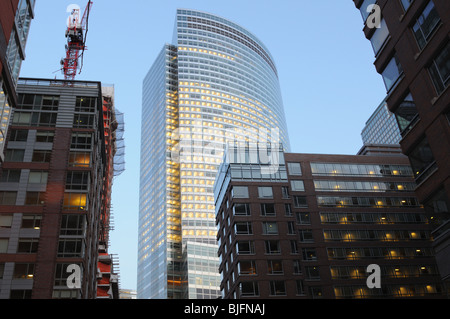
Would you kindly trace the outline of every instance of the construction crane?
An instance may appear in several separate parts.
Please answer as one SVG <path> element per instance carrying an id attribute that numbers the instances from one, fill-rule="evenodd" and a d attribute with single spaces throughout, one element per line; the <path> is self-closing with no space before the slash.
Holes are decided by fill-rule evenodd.
<path id="1" fill-rule="evenodd" d="M 65 35 L 67 39 L 66 50 L 66 57 L 61 60 L 62 70 L 65 80 L 73 81 L 75 78 L 79 68 L 81 73 L 83 61 L 83 56 L 84 52 L 87 48 L 85 44 L 88 28 L 88 23 L 90 11 L 93 3 L 89 0 L 83 15 L 80 20 L 80 11 L 79 7 L 72 9 L 71 15 L 69 18 L 67 30 Z M 81 58 L 81 66 L 79 64 Z"/>

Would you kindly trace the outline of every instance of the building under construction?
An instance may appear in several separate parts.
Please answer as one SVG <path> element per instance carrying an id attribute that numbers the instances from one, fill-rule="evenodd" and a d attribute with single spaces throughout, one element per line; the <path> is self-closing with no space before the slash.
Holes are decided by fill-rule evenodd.
<path id="1" fill-rule="evenodd" d="M 113 178 L 123 170 L 123 115 L 114 109 L 114 87 L 102 87 L 101 82 L 75 81 L 58 80 L 36 79 L 20 79 L 18 87 L 18 105 L 14 112 L 7 138 L 5 161 L 0 171 L 0 287 L 0 298 L 31 298 L 35 299 L 66 298 L 92 299 L 99 298 L 118 298 L 119 286 L 117 257 L 108 253 L 110 231 L 112 226 L 111 193 Z"/>

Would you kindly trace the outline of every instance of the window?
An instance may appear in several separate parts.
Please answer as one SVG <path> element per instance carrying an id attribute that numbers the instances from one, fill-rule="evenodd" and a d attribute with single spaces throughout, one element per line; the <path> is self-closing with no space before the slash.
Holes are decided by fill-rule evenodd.
<path id="1" fill-rule="evenodd" d="M 254 242 L 252 241 L 238 241 L 236 244 L 236 250 L 237 254 L 241 255 L 245 255 L 254 254 L 255 252 Z"/>
<path id="2" fill-rule="evenodd" d="M 398 59 L 397 55 L 395 54 L 383 71 L 381 72 L 386 88 L 387 91 L 390 91 L 393 86 L 397 83 L 401 75 L 403 75 L 403 70 L 399 60 Z"/>
<path id="3" fill-rule="evenodd" d="M 281 296 L 286 295 L 285 281 L 270 281 L 270 295 L 275 296 Z"/>
<path id="4" fill-rule="evenodd" d="M 32 290 L 30 289 L 22 289 L 24 290 L 16 289 L 12 289 L 10 292 L 10 299 L 31 299 L 32 294 Z"/>
<path id="5" fill-rule="evenodd" d="M 84 215 L 74 214 L 63 214 L 62 217 L 60 232 L 60 235 L 66 235 L 79 236 L 84 235 L 85 229 L 85 222 L 86 218 Z"/>
<path id="6" fill-rule="evenodd" d="M 52 296 L 53 299 L 79 299 L 81 294 L 80 291 L 81 290 L 73 289 L 53 289 Z"/>
<path id="7" fill-rule="evenodd" d="M 31 124 L 31 118 L 33 113 L 29 112 L 17 112 L 19 111 L 15 112 L 13 116 L 12 123 L 16 125 L 23 125 L 27 126 Z"/>
<path id="8" fill-rule="evenodd" d="M 384 19 L 382 19 L 380 23 L 380 28 L 376 28 L 376 29 L 372 36 L 370 40 L 375 54 L 376 56 L 380 50 L 383 46 L 387 39 L 389 35 L 389 31 L 386 23 Z"/>
<path id="9" fill-rule="evenodd" d="M 296 219 L 297 224 L 302 224 L 304 225 L 311 224 L 310 215 L 309 213 L 305 212 L 297 212 L 295 213 Z"/>
<path id="10" fill-rule="evenodd" d="M 315 266 L 306 266 L 305 268 L 306 278 L 312 280 L 320 280 L 319 267 Z"/>
<path id="11" fill-rule="evenodd" d="M 303 295 L 305 294 L 303 282 L 302 280 L 296 280 L 296 294 L 299 295 Z"/>
<path id="12" fill-rule="evenodd" d="M 72 140 L 70 148 L 73 149 L 91 149 L 92 147 L 92 134 L 90 133 L 83 133 L 77 132 L 79 133 L 73 133 L 72 136 Z"/>
<path id="13" fill-rule="evenodd" d="M 283 274 L 284 272 L 283 268 L 283 264 L 281 260 L 269 260 L 267 261 L 268 267 L 268 274 L 274 274 L 272 275 L 279 274 Z"/>
<path id="14" fill-rule="evenodd" d="M 291 189 L 294 191 L 303 191 L 305 190 L 304 186 L 304 182 L 301 180 L 291 180 Z"/>
<path id="15" fill-rule="evenodd" d="M 276 215 L 275 206 L 273 203 L 265 203 L 261 204 L 261 215 L 264 216 L 274 216 Z"/>
<path id="16" fill-rule="evenodd" d="M 73 125 L 74 128 L 92 128 L 94 127 L 94 123 L 95 115 L 93 114 L 74 114 L 74 118 Z"/>
<path id="17" fill-rule="evenodd" d="M 416 180 L 420 177 L 425 178 L 425 176 L 421 176 L 427 169 L 428 173 L 427 176 L 432 173 L 433 169 L 429 170 L 435 163 L 435 160 L 430 147 L 425 137 L 419 143 L 408 155 Z"/>
<path id="18" fill-rule="evenodd" d="M 314 242 L 313 238 L 313 234 L 311 229 L 300 229 L 299 232 L 300 238 L 300 242 Z"/>
<path id="19" fill-rule="evenodd" d="M 84 243 L 83 239 L 78 238 L 72 239 L 74 238 L 60 238 L 58 248 L 58 252 L 57 256 L 60 257 L 82 257 L 84 252 Z"/>
<path id="20" fill-rule="evenodd" d="M 402 136 L 406 135 L 417 121 L 419 120 L 419 118 L 416 105 L 410 92 L 400 104 L 395 112 L 396 119 Z"/>
<path id="21" fill-rule="evenodd" d="M 253 281 L 249 281 L 247 282 L 241 282 L 240 286 L 241 296 L 257 296 L 259 295 L 259 291 L 258 282 Z"/>
<path id="22" fill-rule="evenodd" d="M 89 179 L 89 172 L 68 171 L 70 172 L 67 172 L 66 181 L 66 189 L 69 190 L 86 190 L 88 189 Z"/>
<path id="23" fill-rule="evenodd" d="M 90 167 L 90 161 L 91 153 L 89 152 L 70 152 L 69 157 L 69 166 L 76 167 Z"/>
<path id="24" fill-rule="evenodd" d="M 87 194 L 81 193 L 65 193 L 64 196 L 63 209 L 72 210 L 85 210 L 88 208 L 86 207 L 87 201 Z"/>
<path id="25" fill-rule="evenodd" d="M 44 205 L 45 203 L 45 192 L 27 192 L 26 195 L 25 201 L 25 205 Z"/>
<path id="26" fill-rule="evenodd" d="M 28 134 L 28 130 L 12 129 L 11 132 L 10 139 L 9 139 L 10 141 L 23 142 L 27 141 Z"/>
<path id="27" fill-rule="evenodd" d="M 308 261 L 313 261 L 317 260 L 317 256 L 316 251 L 314 248 L 303 248 L 302 251 L 303 260 Z"/>
<path id="28" fill-rule="evenodd" d="M 75 112 L 96 112 L 96 106 L 97 98 L 91 97 L 77 97 L 76 99 Z"/>
<path id="29" fill-rule="evenodd" d="M 450 41 L 432 62 L 431 66 L 429 67 L 429 71 L 436 89 L 438 95 L 442 93 L 448 85 L 450 81 Z"/>
<path id="30" fill-rule="evenodd" d="M 265 250 L 266 254 L 279 254 L 281 253 L 280 242 L 276 240 L 267 240 L 269 241 L 265 241 Z"/>
<path id="31" fill-rule="evenodd" d="M 40 228 L 42 217 L 41 215 L 23 215 L 22 217 L 22 221 L 21 228 L 34 229 L 40 229 Z"/>
<path id="32" fill-rule="evenodd" d="M 3 279 L 4 269 L 4 265 L 5 265 L 4 263 L 0 263 L 0 280 Z"/>
<path id="33" fill-rule="evenodd" d="M 24 149 L 7 149 L 5 153 L 5 161 L 10 162 L 23 162 L 25 151 Z"/>
<path id="34" fill-rule="evenodd" d="M 17 192 L 1 191 L 0 192 L 0 205 L 15 205 L 16 203 Z"/>
<path id="35" fill-rule="evenodd" d="M 232 191 L 232 197 L 235 198 L 249 198 L 249 194 L 248 187 L 246 186 L 233 186 Z"/>
<path id="36" fill-rule="evenodd" d="M 48 176 L 48 172 L 40 171 L 32 171 L 29 174 L 28 184 L 40 183 L 44 183 L 43 184 L 47 183 Z"/>
<path id="37" fill-rule="evenodd" d="M 440 21 L 440 18 L 435 8 L 433 1 L 430 1 L 422 13 L 417 20 L 417 21 L 412 28 L 419 47 L 421 49 L 423 49 L 427 43 Z"/>
<path id="38" fill-rule="evenodd" d="M 0 180 L 0 182 L 17 183 L 19 182 L 20 178 L 21 170 L 10 170 L 4 169 L 6 170 L 3 170 Z"/>
<path id="39" fill-rule="evenodd" d="M 299 208 L 301 208 L 308 207 L 307 203 L 306 196 L 293 196 L 294 198 L 294 207 Z"/>
<path id="40" fill-rule="evenodd" d="M 1 214 L 0 217 L 0 229 L 3 228 L 11 228 L 12 224 L 13 215 L 11 214 Z"/>
<path id="41" fill-rule="evenodd" d="M 289 196 L 289 188 L 285 186 L 283 186 L 281 187 L 282 193 L 282 198 L 287 199 L 291 198 Z"/>
<path id="42" fill-rule="evenodd" d="M 38 249 L 38 245 L 39 239 L 35 238 L 19 238 L 17 249 L 17 253 L 36 253 Z"/>
<path id="43" fill-rule="evenodd" d="M 294 222 L 287 222 L 288 231 L 287 234 L 292 235 L 294 235 L 296 233 L 295 228 Z"/>
<path id="44" fill-rule="evenodd" d="M 33 150 L 32 161 L 32 162 L 47 163 L 49 163 L 51 159 L 51 151 L 47 150 L 35 150 L 34 152 Z"/>
<path id="45" fill-rule="evenodd" d="M 37 131 L 36 136 L 36 142 L 52 143 L 54 139 L 54 132 L 50 131 Z"/>
<path id="46" fill-rule="evenodd" d="M 415 0 L 401 0 L 402 5 L 405 11 L 409 8 L 410 4 Z"/>
<path id="47" fill-rule="evenodd" d="M 300 260 L 293 260 L 293 274 L 300 275 L 298 274 L 302 274 L 301 264 Z"/>
<path id="48" fill-rule="evenodd" d="M 250 211 L 250 204 L 244 203 L 237 203 L 233 205 L 233 212 L 235 216 L 250 216 L 251 212 Z"/>
<path id="49" fill-rule="evenodd" d="M 285 210 L 285 216 L 292 216 L 292 211 L 291 204 L 284 204 Z"/>
<path id="50" fill-rule="evenodd" d="M 278 234 L 278 226 L 276 222 L 263 222 L 263 234 L 268 235 L 274 235 Z"/>
<path id="51" fill-rule="evenodd" d="M 74 263 L 57 263 L 56 266 L 54 285 L 55 286 L 62 286 L 67 287 L 67 280 L 68 278 L 71 273 L 70 271 L 67 271 L 69 266 L 73 264 Z M 78 265 L 82 271 L 83 269 L 82 265 L 78 264 Z"/>
<path id="52" fill-rule="evenodd" d="M 0 253 L 7 253 L 9 241 L 9 239 L 6 239 L 0 238 Z"/>
<path id="53" fill-rule="evenodd" d="M 249 235 L 253 234 L 252 230 L 252 226 L 251 222 L 238 222 L 236 223 L 235 224 L 235 234 L 238 235 Z"/>
<path id="54" fill-rule="evenodd" d="M 13 279 L 33 279 L 34 273 L 34 264 L 32 263 L 15 263 L 14 268 Z"/>
<path id="55" fill-rule="evenodd" d="M 287 163 L 288 167 L 289 175 L 302 175 L 302 172 L 300 163 Z"/>
<path id="56" fill-rule="evenodd" d="M 292 254 L 298 254 L 299 252 L 297 242 L 296 240 L 290 240 L 291 255 Z"/>
<path id="57" fill-rule="evenodd" d="M 253 260 L 240 260 L 238 264 L 238 269 L 239 275 L 255 275 L 257 274 L 256 267 L 256 262 Z"/>
<path id="58" fill-rule="evenodd" d="M 273 198 L 273 194 L 272 187 L 258 187 L 258 194 L 259 198 Z"/>

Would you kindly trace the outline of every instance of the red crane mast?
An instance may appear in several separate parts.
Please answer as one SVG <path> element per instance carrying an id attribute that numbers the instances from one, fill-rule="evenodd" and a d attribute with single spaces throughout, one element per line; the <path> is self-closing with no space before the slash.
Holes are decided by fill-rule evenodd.
<path id="1" fill-rule="evenodd" d="M 77 71 L 80 68 L 79 63 L 80 57 L 82 58 L 84 52 L 87 48 L 85 44 L 89 14 L 93 3 L 90 0 L 85 9 L 83 16 L 80 21 L 80 9 L 76 8 L 72 10 L 68 23 L 68 27 L 66 31 L 67 44 L 66 47 L 66 57 L 61 61 L 63 74 L 64 74 L 65 80 L 73 81 L 76 77 Z"/>

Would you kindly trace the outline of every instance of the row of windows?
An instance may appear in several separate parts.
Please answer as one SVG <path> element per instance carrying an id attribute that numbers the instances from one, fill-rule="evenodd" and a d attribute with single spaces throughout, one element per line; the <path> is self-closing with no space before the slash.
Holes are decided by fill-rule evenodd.
<path id="1" fill-rule="evenodd" d="M 260 295 L 259 290 L 259 282 L 251 281 L 244 281 L 239 284 L 238 291 L 240 297 L 256 297 Z M 285 281 L 275 280 L 269 282 L 269 292 L 270 296 L 286 296 L 287 293 Z M 296 288 L 296 295 L 305 295 L 304 285 L 302 280 L 295 280 Z M 322 294 L 322 287 L 309 287 L 310 291 L 310 294 L 316 297 L 320 297 Z M 235 291 L 234 298 L 238 297 L 237 296 Z"/>
<path id="2" fill-rule="evenodd" d="M 18 142 L 26 142 L 28 138 L 28 136 L 29 130 L 15 129 L 11 129 L 11 131 L 9 141 Z M 55 133 L 52 131 L 41 131 L 41 130 L 36 132 L 35 142 L 53 143 Z"/>
<path id="3" fill-rule="evenodd" d="M 317 196 L 317 202 L 319 207 L 372 207 L 376 208 L 391 207 L 420 207 L 420 205 L 416 198 L 412 197 L 337 197 Z"/>
<path id="4" fill-rule="evenodd" d="M 336 191 L 359 192 L 384 192 L 407 191 L 411 192 L 415 190 L 416 184 L 412 182 L 411 183 L 405 182 L 400 183 L 398 182 L 369 182 L 347 181 L 321 180 L 315 180 L 314 183 L 315 189 L 318 191 Z"/>
<path id="5" fill-rule="evenodd" d="M 366 286 L 338 286 L 334 288 L 334 291 L 336 298 L 368 298 L 391 297 L 422 297 L 431 295 L 440 294 L 443 292 L 441 286 L 437 284 L 416 284 L 414 285 L 382 285 L 382 289 L 370 289 Z"/>
<path id="6" fill-rule="evenodd" d="M 60 238 L 58 246 L 57 257 L 67 258 L 70 257 L 83 257 L 85 246 L 84 239 L 80 238 Z M 15 253 L 37 253 L 38 250 L 39 238 L 19 238 L 17 246 Z M 8 249 L 9 239 L 0 239 L 0 253 L 8 253 Z"/>
<path id="7" fill-rule="evenodd" d="M 338 286 L 334 287 L 334 293 L 337 298 L 361 298 L 398 297 L 412 297 L 427 296 L 442 293 L 442 287 L 437 284 L 418 284 L 414 285 L 385 285 L 380 289 L 370 289 L 366 286 L 348 285 L 350 286 Z M 259 282 L 251 281 L 245 281 L 240 283 L 238 290 L 241 297 L 257 297 L 260 295 L 259 288 Z M 269 281 L 269 292 L 270 296 L 287 296 L 286 283 L 287 282 L 274 280 L 275 281 Z M 323 295 L 322 287 L 318 286 L 310 286 L 308 289 L 308 293 L 314 298 L 321 298 Z M 303 280 L 295 280 L 296 290 L 296 295 L 306 295 Z M 234 293 L 234 298 L 237 298 L 236 293 Z"/>
<path id="8" fill-rule="evenodd" d="M 389 176 L 410 177 L 412 176 L 412 172 L 410 167 L 406 165 L 388 165 L 366 164 L 352 164 L 330 163 L 311 163 L 311 167 L 313 176 L 320 176 L 324 175 L 337 176 L 359 176 L 378 177 Z"/>
<path id="9" fill-rule="evenodd" d="M 29 94 L 19 93 L 17 99 L 18 104 L 16 109 L 27 110 L 57 111 L 59 106 L 60 100 L 60 96 L 47 95 L 35 94 Z M 90 112 L 88 113 L 96 112 L 97 98 L 93 97 L 81 97 L 77 96 L 76 99 L 75 108 L 75 112 Z"/>
<path id="10" fill-rule="evenodd" d="M 83 210 L 83 211 L 87 209 L 87 193 L 70 193 L 66 192 L 64 195 L 63 205 L 63 209 L 72 210 Z M 27 191 L 25 198 L 25 205 L 33 206 L 40 205 L 45 205 L 46 201 L 46 192 L 41 192 Z M 0 191 L 0 205 L 16 205 L 17 193 L 16 191 Z M 81 186 L 85 187 L 84 185 Z"/>
<path id="11" fill-rule="evenodd" d="M 69 167 L 90 167 L 91 163 L 91 152 L 74 152 L 69 153 Z M 25 150 L 21 149 L 8 149 L 5 153 L 5 162 L 24 162 Z M 33 150 L 31 162 L 40 163 L 49 163 L 51 159 L 52 152 L 49 150 Z"/>
<path id="12" fill-rule="evenodd" d="M 325 241 L 341 241 L 345 242 L 360 241 L 398 241 L 419 240 L 430 239 L 430 233 L 425 231 L 404 230 L 324 230 L 324 237 Z"/>

